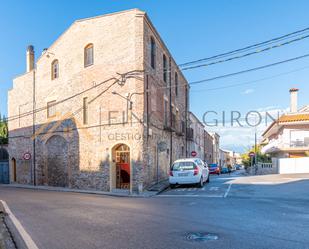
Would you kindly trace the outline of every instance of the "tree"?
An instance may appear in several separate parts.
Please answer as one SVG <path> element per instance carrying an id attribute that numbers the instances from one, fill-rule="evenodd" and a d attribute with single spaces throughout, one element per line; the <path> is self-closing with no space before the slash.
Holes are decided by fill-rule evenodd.
<path id="1" fill-rule="evenodd" d="M 0 115 L 0 144 L 7 144 L 8 142 L 8 130 L 7 121 L 5 117 L 6 116 L 1 117 L 1 113 Z"/>
<path id="2" fill-rule="evenodd" d="M 257 145 L 256 154 L 256 156 L 257 162 L 268 163 L 272 162 L 271 161 L 271 157 L 268 156 L 270 155 L 264 154 L 261 151 L 261 145 Z M 254 146 L 252 146 L 251 149 L 250 149 L 243 154 L 241 155 L 243 163 L 245 167 L 246 168 L 251 166 L 251 159 L 248 154 L 252 151 L 254 152 L 255 150 Z"/>

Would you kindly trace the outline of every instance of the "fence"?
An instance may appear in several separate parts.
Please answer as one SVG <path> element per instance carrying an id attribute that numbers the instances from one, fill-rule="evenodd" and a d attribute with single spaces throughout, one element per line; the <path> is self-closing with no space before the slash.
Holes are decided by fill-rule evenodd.
<path id="1" fill-rule="evenodd" d="M 278 159 L 278 173 L 281 174 L 303 173 L 309 173 L 309 157 L 304 157 L 300 158 L 284 158 Z"/>

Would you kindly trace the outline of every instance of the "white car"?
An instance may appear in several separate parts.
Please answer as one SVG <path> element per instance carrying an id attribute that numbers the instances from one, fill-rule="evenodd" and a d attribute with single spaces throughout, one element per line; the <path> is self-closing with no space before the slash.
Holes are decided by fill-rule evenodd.
<path id="1" fill-rule="evenodd" d="M 178 184 L 196 184 L 200 187 L 203 187 L 204 183 L 205 182 L 209 182 L 209 170 L 207 164 L 204 163 L 201 159 L 197 158 L 188 158 L 184 159 L 176 160 L 170 168 L 169 179 L 169 183 L 171 188 Z"/>

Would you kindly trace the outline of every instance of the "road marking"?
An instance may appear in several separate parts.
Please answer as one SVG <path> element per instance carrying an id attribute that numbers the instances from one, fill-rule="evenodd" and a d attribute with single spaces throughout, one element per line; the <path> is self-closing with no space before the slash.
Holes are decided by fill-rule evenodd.
<path id="1" fill-rule="evenodd" d="M 191 197 L 207 198 L 221 198 L 225 196 L 219 195 L 167 195 L 161 194 L 163 195 L 158 195 L 154 197 L 177 197 L 175 198 L 179 197 L 183 198 L 184 197 L 188 197 L 193 198 Z"/>
<path id="2" fill-rule="evenodd" d="M 228 195 L 232 185 L 231 183 L 228 188 L 223 197 L 226 198 Z"/>
<path id="3" fill-rule="evenodd" d="M 210 191 L 218 191 L 219 189 L 219 187 L 212 187 L 211 186 Z"/>
<path id="4" fill-rule="evenodd" d="M 5 211 L 9 216 L 9 217 L 16 228 L 20 235 L 24 241 L 27 247 L 27 248 L 32 249 L 38 249 L 37 245 L 35 243 L 30 236 L 23 227 L 19 221 L 11 211 L 9 207 L 8 206 L 5 201 L 1 200 L 0 200 L 5 210 Z"/>

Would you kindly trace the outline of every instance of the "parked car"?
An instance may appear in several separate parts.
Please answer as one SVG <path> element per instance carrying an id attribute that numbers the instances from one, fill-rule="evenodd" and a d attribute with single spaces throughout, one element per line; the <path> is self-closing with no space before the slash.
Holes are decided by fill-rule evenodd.
<path id="1" fill-rule="evenodd" d="M 222 167 L 221 170 L 222 175 L 223 174 L 229 173 L 232 171 L 230 169 L 226 167 Z"/>
<path id="2" fill-rule="evenodd" d="M 241 165 L 238 164 L 234 167 L 236 167 L 236 170 L 241 170 L 242 169 Z"/>
<path id="3" fill-rule="evenodd" d="M 208 168 L 201 159 L 197 158 L 186 158 L 184 159 L 176 160 L 170 168 L 169 179 L 169 183 L 171 188 L 175 187 L 175 185 L 180 184 L 196 184 L 200 187 L 203 187 L 204 183 L 205 182 L 209 182 L 209 170 Z"/>
<path id="4" fill-rule="evenodd" d="M 220 167 L 216 164 L 209 164 L 209 173 L 211 174 L 215 174 L 219 175 L 220 173 Z"/>

